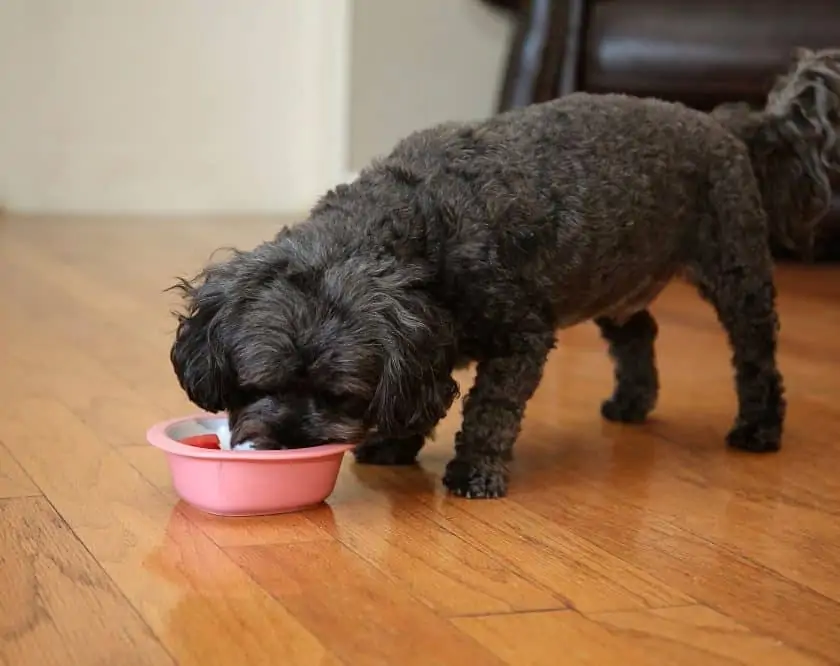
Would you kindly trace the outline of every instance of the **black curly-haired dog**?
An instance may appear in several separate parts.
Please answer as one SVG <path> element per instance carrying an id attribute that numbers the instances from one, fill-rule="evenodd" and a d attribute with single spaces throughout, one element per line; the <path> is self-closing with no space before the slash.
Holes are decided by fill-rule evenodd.
<path id="1" fill-rule="evenodd" d="M 210 411 L 228 410 L 234 444 L 249 440 L 258 448 L 304 447 L 337 440 L 363 442 L 355 452 L 360 463 L 410 464 L 459 392 L 451 371 L 462 364 L 477 361 L 476 381 L 463 403 L 463 425 L 443 481 L 451 493 L 467 497 L 499 497 L 507 492 L 507 467 L 526 404 L 537 387 L 557 329 L 594 319 L 607 341 L 616 366 L 615 392 L 601 407 L 607 420 L 642 422 L 655 405 L 659 386 L 653 351 L 657 326 L 647 307 L 673 277 L 686 277 L 715 308 L 733 348 L 739 412 L 727 443 L 742 450 L 761 452 L 779 449 L 785 410 L 782 383 L 776 363 L 777 318 L 769 238 L 807 250 L 815 222 L 826 209 L 830 192 L 825 170 L 840 163 L 840 52 L 800 52 L 759 113 L 728 106 L 708 115 L 674 103 L 616 95 L 575 94 L 477 122 L 445 124 L 409 135 L 390 155 L 364 170 L 356 181 L 327 193 L 301 224 L 282 230 L 274 239 L 208 267 L 193 280 L 178 283 L 186 302 L 170 356 L 180 382 L 193 402 Z"/>

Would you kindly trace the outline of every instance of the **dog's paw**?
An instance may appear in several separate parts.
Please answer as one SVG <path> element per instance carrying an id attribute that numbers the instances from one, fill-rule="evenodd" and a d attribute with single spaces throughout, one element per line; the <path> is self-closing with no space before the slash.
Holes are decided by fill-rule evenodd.
<path id="1" fill-rule="evenodd" d="M 425 438 L 421 436 L 416 436 L 403 439 L 391 439 L 374 436 L 376 437 L 360 445 L 354 450 L 354 456 L 357 463 L 362 464 L 390 466 L 406 466 L 415 464 L 419 453 L 425 442 Z"/>
<path id="2" fill-rule="evenodd" d="M 653 407 L 650 399 L 645 396 L 634 397 L 618 396 L 614 396 L 602 402 L 601 409 L 601 414 L 607 421 L 616 422 L 637 424 L 644 423 Z"/>
<path id="3" fill-rule="evenodd" d="M 443 480 L 444 485 L 452 495 L 469 499 L 492 499 L 504 497 L 507 493 L 507 473 L 503 466 L 496 463 L 480 462 L 471 462 L 455 459 L 448 463 Z"/>
<path id="4" fill-rule="evenodd" d="M 754 453 L 765 453 L 778 451 L 781 447 L 781 427 L 777 424 L 766 425 L 761 423 L 747 422 L 738 422 L 727 435 L 727 445 L 733 448 Z"/>
<path id="5" fill-rule="evenodd" d="M 354 451 L 354 456 L 357 463 L 361 464 L 387 466 L 407 466 L 415 464 L 417 459 L 417 452 L 396 447 L 382 446 L 367 446 L 363 445 L 358 447 Z"/>

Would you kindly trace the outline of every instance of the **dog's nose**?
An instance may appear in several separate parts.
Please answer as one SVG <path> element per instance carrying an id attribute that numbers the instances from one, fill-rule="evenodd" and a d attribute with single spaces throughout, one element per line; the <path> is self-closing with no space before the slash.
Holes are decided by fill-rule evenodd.
<path id="1" fill-rule="evenodd" d="M 288 444 L 295 441 L 294 430 L 282 428 L 283 437 L 278 436 L 269 425 L 259 422 L 249 421 L 239 426 L 235 426 L 231 434 L 231 448 L 237 450 L 282 450 L 294 448 Z"/>

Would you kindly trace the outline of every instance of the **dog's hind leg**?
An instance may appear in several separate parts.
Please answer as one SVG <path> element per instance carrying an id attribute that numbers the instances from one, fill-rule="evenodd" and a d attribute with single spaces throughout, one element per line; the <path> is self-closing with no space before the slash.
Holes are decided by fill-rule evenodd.
<path id="1" fill-rule="evenodd" d="M 508 478 L 507 463 L 512 457 L 512 449 L 519 434 L 526 405 L 539 385 L 547 356 L 554 343 L 554 331 L 541 334 L 519 334 L 513 342 L 511 350 L 504 356 L 490 358 L 479 362 L 474 385 L 464 400 L 462 429 L 456 436 L 456 456 L 448 463 L 444 477 L 444 484 L 452 494 L 469 498 L 494 498 L 506 495 Z"/>
<path id="2" fill-rule="evenodd" d="M 356 461 L 361 464 L 380 465 L 411 465 L 415 463 L 419 452 L 425 444 L 426 437 L 419 434 L 397 439 L 391 437 L 387 437 L 374 433 L 364 442 L 355 449 L 354 454 Z"/>
<path id="3" fill-rule="evenodd" d="M 777 368 L 776 355 L 778 320 L 775 307 L 776 293 L 773 278 L 773 265 L 768 243 L 767 223 L 751 168 L 745 155 L 739 154 L 712 179 L 711 201 L 718 216 L 695 246 L 695 259 L 692 269 L 694 279 L 702 295 L 714 305 L 719 319 L 727 331 L 732 351 L 739 405 L 737 419 L 727 438 L 728 444 L 735 448 L 755 452 L 775 451 L 780 448 L 785 412 L 782 378 Z"/>
<path id="4" fill-rule="evenodd" d="M 658 328 L 655 320 L 648 310 L 641 310 L 623 321 L 607 317 L 597 317 L 595 321 L 603 338 L 609 343 L 609 353 L 614 363 L 615 385 L 613 395 L 602 403 L 601 412 L 606 420 L 630 423 L 642 423 L 655 406 L 657 400 L 659 385 L 655 356 L 654 344 Z"/>

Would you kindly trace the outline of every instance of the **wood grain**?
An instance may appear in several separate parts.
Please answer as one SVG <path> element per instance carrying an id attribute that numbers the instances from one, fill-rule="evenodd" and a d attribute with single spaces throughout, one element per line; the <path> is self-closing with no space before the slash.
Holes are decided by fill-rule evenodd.
<path id="1" fill-rule="evenodd" d="M 429 609 L 374 568 L 359 559 L 340 545 L 309 542 L 276 546 L 262 546 L 230 550 L 233 559 L 287 608 L 305 626 L 346 663 L 361 666 L 396 664 L 407 666 L 427 666 L 438 655 L 448 663 L 498 666 L 502 663 L 491 652 Z"/>
<path id="2" fill-rule="evenodd" d="M 363 560 L 371 564 L 395 584 L 407 585 L 412 594 L 442 614 L 446 616 L 564 608 L 567 602 L 563 595 L 555 593 L 550 585 L 530 577 L 511 565 L 496 549 L 492 552 L 464 538 L 463 532 L 443 528 L 422 506 L 398 505 L 385 506 L 373 499 L 347 507 L 337 502 L 329 512 L 313 512 L 311 519 Z"/>
<path id="3" fill-rule="evenodd" d="M 381 493 L 397 494 L 403 501 L 379 509 L 380 518 L 374 521 L 380 533 L 375 535 L 370 528 L 361 537 L 354 534 L 362 521 L 358 517 L 359 511 L 371 511 L 372 498 L 363 506 L 338 504 L 333 510 L 334 522 L 340 525 L 332 530 L 338 539 L 359 553 L 384 539 L 393 538 L 394 547 L 380 550 L 392 558 L 382 564 L 383 570 L 393 569 L 397 554 L 406 547 L 403 538 L 388 535 L 409 520 L 416 525 L 421 516 L 433 526 L 417 530 L 418 534 L 434 533 L 459 539 L 463 550 L 469 547 L 494 557 L 493 569 L 505 571 L 504 578 L 530 581 L 553 594 L 555 608 L 570 607 L 591 611 L 674 606 L 693 602 L 690 597 L 664 584 L 654 576 L 597 546 L 559 524 L 544 518 L 515 502 L 468 502 L 442 497 L 427 488 L 439 478 L 439 474 L 385 470 L 370 474 L 366 481 Z M 457 608 L 468 598 L 462 595 L 460 599 L 448 597 L 432 604 L 449 614 L 482 614 L 488 612 L 470 608 Z M 433 589 L 415 567 L 409 578 L 422 583 L 417 595 L 428 597 Z M 546 605 L 544 601 L 523 607 L 508 603 L 509 608 L 495 608 L 492 612 L 509 612 L 515 610 L 537 610 Z M 437 571 L 446 571 L 440 565 L 441 549 L 425 547 Z M 444 457 L 435 466 L 442 473 Z M 493 576 L 492 569 L 485 576 Z"/>
<path id="4" fill-rule="evenodd" d="M 28 476 L 2 443 L 0 443 L 0 499 L 8 498 L 34 496 L 40 494 L 38 489 Z"/>
<path id="5" fill-rule="evenodd" d="M 174 662 L 111 580 L 43 497 L 11 500 L 0 500 L 0 625 L 0 663 L 10 666 L 104 666 L 109 663 L 127 666 L 173 666 Z"/>
<path id="6" fill-rule="evenodd" d="M 727 450 L 722 442 L 736 409 L 727 342 L 711 309 L 683 284 L 670 286 L 655 305 L 662 395 L 650 422 L 629 428 L 602 422 L 597 408 L 613 387 L 610 360 L 593 325 L 563 331 L 528 411 L 517 449 L 509 498 L 475 503 L 445 496 L 439 483 L 460 421 L 457 407 L 443 422 L 415 468 L 389 469 L 356 466 L 348 455 L 329 503 L 301 514 L 250 519 L 210 517 L 178 502 L 163 455 L 143 442 L 152 422 L 193 411 L 174 379 L 168 357 L 173 327 L 171 296 L 161 292 L 175 276 L 195 272 L 219 245 L 249 247 L 274 234 L 284 221 L 276 218 L 126 219 L 7 217 L 0 220 L 0 545 L 2 666 L 147 664 L 324 666 L 609 664 L 748 665 L 840 664 L 840 411 L 836 399 L 840 374 L 840 270 L 828 267 L 779 267 L 780 363 L 786 379 L 789 407 L 784 447 L 778 455 L 750 456 Z M 457 374 L 464 391 L 470 387 L 472 371 Z"/>
<path id="7" fill-rule="evenodd" d="M 328 652 L 279 604 L 226 556 L 220 548 L 113 449 L 97 439 L 96 434 L 55 401 L 43 399 L 0 405 L 0 431 L 18 440 L 17 457 L 88 549 L 134 605 L 178 664 L 193 666 L 226 665 L 241 660 L 258 664 L 291 663 L 329 665 Z M 38 418 L 30 420 L 25 415 L 38 413 Z M 209 642 L 201 637 L 213 636 Z"/>
<path id="8" fill-rule="evenodd" d="M 677 664 L 684 666 L 812 666 L 829 662 L 805 656 L 770 637 L 756 634 L 721 614 L 701 605 L 678 608 L 605 614 L 591 618 L 575 613 L 540 613 L 455 619 L 455 624 L 484 644 L 488 645 L 511 666 L 555 666 L 562 663 L 578 666 L 648 666 L 652 664 Z"/>

